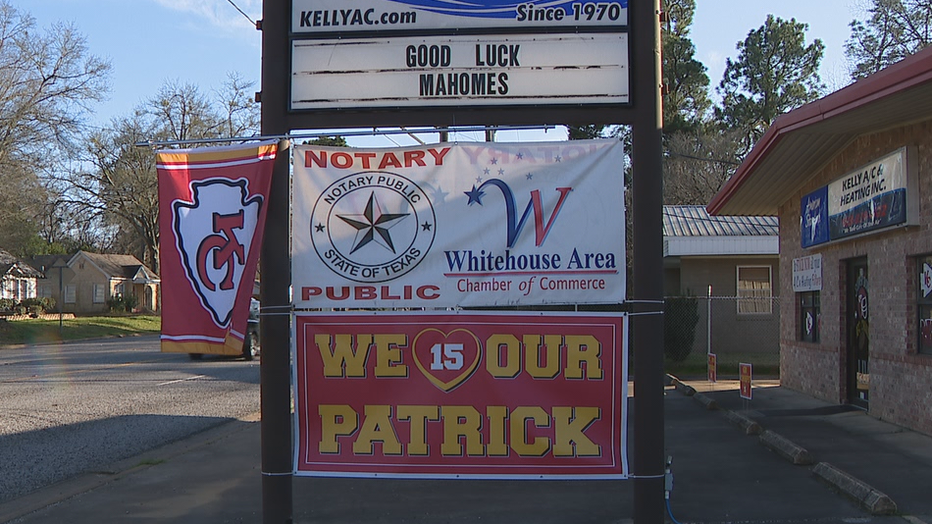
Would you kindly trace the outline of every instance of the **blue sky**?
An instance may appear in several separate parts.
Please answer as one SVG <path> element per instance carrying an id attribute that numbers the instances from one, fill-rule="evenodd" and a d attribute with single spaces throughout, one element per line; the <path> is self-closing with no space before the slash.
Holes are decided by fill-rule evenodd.
<path id="1" fill-rule="evenodd" d="M 112 62 L 113 70 L 111 99 L 99 105 L 90 123 L 106 127 L 112 117 L 129 114 L 138 104 L 153 96 L 166 79 L 193 83 L 205 90 L 218 89 L 228 73 L 234 71 L 259 84 L 262 35 L 226 0 L 10 0 L 14 6 L 33 15 L 40 27 L 46 28 L 57 22 L 71 22 L 85 35 L 91 52 Z M 768 13 L 809 24 L 808 40 L 820 37 L 827 46 L 822 71 L 823 81 L 834 90 L 848 83 L 843 46 L 849 35 L 848 23 L 856 17 L 856 0 L 697 0 L 698 7 L 692 31 L 698 58 L 707 65 L 713 87 L 720 81 L 726 57 L 736 57 L 735 44 L 744 39 L 749 31 L 762 25 Z M 520 131 L 498 136 L 502 141 L 555 140 L 563 139 L 559 132 Z M 232 0 L 253 20 L 261 18 L 261 0 Z M 412 140 L 404 136 L 376 139 L 372 145 L 413 144 Z"/>

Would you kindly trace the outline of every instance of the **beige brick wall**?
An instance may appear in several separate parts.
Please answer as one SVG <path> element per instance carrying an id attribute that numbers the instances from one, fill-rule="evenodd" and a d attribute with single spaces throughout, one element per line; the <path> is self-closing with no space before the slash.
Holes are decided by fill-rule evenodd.
<path id="1" fill-rule="evenodd" d="M 868 260 L 870 312 L 870 363 L 871 383 L 869 412 L 875 416 L 932 435 L 932 355 L 917 354 L 915 256 L 932 253 L 932 121 L 857 138 L 825 166 L 803 187 L 780 206 L 781 298 L 781 378 L 785 386 L 833 402 L 841 402 L 847 398 L 845 305 L 844 301 L 846 260 L 865 256 Z M 920 226 L 902 227 L 804 250 L 800 245 L 800 201 L 803 196 L 857 168 L 907 145 L 918 146 L 920 213 Z M 816 253 L 823 254 L 823 288 L 821 292 L 822 331 L 820 343 L 812 344 L 796 341 L 796 305 L 792 285 L 792 259 Z"/>

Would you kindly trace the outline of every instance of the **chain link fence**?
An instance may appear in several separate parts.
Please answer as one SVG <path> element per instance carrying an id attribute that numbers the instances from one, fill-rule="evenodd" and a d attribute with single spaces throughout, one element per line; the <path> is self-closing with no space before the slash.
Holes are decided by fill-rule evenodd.
<path id="1" fill-rule="evenodd" d="M 739 363 L 751 363 L 754 368 L 754 376 L 779 376 L 779 328 L 780 314 L 779 299 L 774 297 L 746 297 L 724 296 L 700 297 L 665 297 L 664 336 L 665 368 L 667 372 L 682 377 L 706 376 L 707 356 L 709 352 L 716 354 L 718 376 L 722 378 L 737 378 Z"/>

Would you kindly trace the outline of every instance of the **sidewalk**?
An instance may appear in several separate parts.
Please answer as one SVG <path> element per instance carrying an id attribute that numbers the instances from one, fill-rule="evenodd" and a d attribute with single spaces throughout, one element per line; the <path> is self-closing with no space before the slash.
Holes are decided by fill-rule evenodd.
<path id="1" fill-rule="evenodd" d="M 746 405 L 738 397 L 736 383 L 718 383 L 713 390 L 703 381 L 667 387 L 664 404 L 667 452 L 674 457 L 675 486 L 671 499 L 673 513 L 682 523 L 869 523 L 873 524 L 932 523 L 932 497 L 927 496 L 932 480 L 932 439 L 873 419 L 860 411 L 848 411 L 775 386 L 754 388 L 754 400 Z M 111 474 L 91 473 L 0 505 L 0 521 L 27 524 L 62 522 L 76 524 L 160 522 L 207 524 L 261 522 L 260 424 L 251 419 L 236 421 L 110 467 Z M 631 522 L 634 481 L 457 481 L 293 478 L 295 523 L 417 522 L 461 523 L 614 523 Z M 810 465 L 794 465 L 767 448 L 716 411 L 682 393 L 687 384 L 725 408 L 735 410 L 808 449 L 816 462 L 830 462 L 890 496 L 907 517 L 872 515 L 816 478 Z"/>
<path id="2" fill-rule="evenodd" d="M 723 381 L 713 384 L 703 380 L 686 381 L 681 383 L 697 391 L 700 406 L 709 400 L 726 415 L 730 412 L 741 416 L 731 418 L 737 429 L 744 429 L 748 422 L 756 422 L 763 431 L 769 431 L 788 441 L 791 452 L 807 454 L 816 473 L 829 472 L 829 478 L 822 479 L 840 492 L 851 488 L 847 485 L 834 485 L 855 480 L 860 482 L 860 489 L 868 488 L 885 495 L 895 503 L 898 513 L 932 524 L 932 501 L 928 488 L 932 483 L 932 437 L 927 436 L 880 420 L 853 406 L 832 404 L 780 387 L 778 381 L 755 381 L 751 401 L 740 399 L 738 380 Z M 832 468 L 819 467 L 819 463 L 828 463 Z M 846 474 L 839 478 L 834 469 Z M 762 444 L 773 448 L 772 442 Z"/>

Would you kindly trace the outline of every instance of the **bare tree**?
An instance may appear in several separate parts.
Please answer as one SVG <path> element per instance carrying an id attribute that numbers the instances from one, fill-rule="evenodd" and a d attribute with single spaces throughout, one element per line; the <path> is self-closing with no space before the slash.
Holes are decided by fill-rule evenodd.
<path id="1" fill-rule="evenodd" d="M 252 84 L 232 74 L 214 99 L 205 96 L 197 86 L 171 81 L 162 86 L 157 94 L 138 107 L 132 115 L 114 120 L 111 128 L 94 133 L 88 140 L 85 157 L 91 168 L 72 174 L 69 180 L 69 203 L 78 206 L 97 217 L 112 233 L 113 245 L 133 253 L 157 272 L 159 264 L 159 210 L 155 156 L 150 148 L 135 147 L 137 143 L 151 141 L 210 139 L 220 137 L 249 135 L 258 131 L 258 108 L 247 93 Z"/>
<path id="2" fill-rule="evenodd" d="M 664 160 L 664 203 L 668 205 L 707 205 L 738 167 L 737 150 L 741 141 L 741 131 L 719 132 L 700 132 L 693 133 L 677 133 L 667 137 L 667 151 Z"/>
<path id="3" fill-rule="evenodd" d="M 105 96 L 108 89 L 109 63 L 89 54 L 85 39 L 71 25 L 56 24 L 47 31 L 38 31 L 34 19 L 27 13 L 19 11 L 7 0 L 0 0 L 0 123 L 0 208 L 0 241 L 6 249 L 24 255 L 28 244 L 39 231 L 36 225 L 44 209 L 46 193 L 40 178 L 43 169 L 51 166 L 51 149 L 71 146 L 93 104 Z"/>

